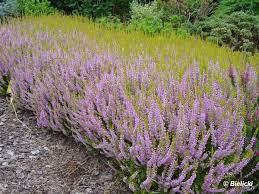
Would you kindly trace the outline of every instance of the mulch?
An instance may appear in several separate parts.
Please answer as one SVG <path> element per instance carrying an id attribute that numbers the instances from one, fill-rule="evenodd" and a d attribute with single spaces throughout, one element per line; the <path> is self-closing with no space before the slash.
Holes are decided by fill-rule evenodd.
<path id="1" fill-rule="evenodd" d="M 81 144 L 76 142 L 73 138 L 67 137 L 62 134 L 46 129 L 40 129 L 36 127 L 35 118 L 31 113 L 23 110 L 17 110 L 17 117 L 8 99 L 0 98 L 0 194 L 17 194 L 40 193 L 44 194 L 79 193 L 97 194 L 102 193 L 127 194 L 131 193 L 121 179 L 117 174 L 115 169 L 109 164 L 109 160 L 103 156 L 94 152 L 89 148 Z"/>

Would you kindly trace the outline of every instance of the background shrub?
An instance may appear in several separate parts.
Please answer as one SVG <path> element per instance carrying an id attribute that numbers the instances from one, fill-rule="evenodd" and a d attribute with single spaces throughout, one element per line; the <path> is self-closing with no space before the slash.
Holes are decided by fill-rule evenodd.
<path id="1" fill-rule="evenodd" d="M 162 14 L 161 10 L 159 10 L 157 2 L 155 1 L 149 4 L 141 4 L 134 0 L 130 5 L 131 11 L 130 10 L 131 16 L 130 23 L 128 28 L 131 29 L 140 30 L 146 32 L 144 33 L 153 34 L 159 32 L 160 32 L 163 27 L 163 23 L 161 18 Z"/>
<path id="2" fill-rule="evenodd" d="M 1 17 L 12 16 L 17 16 L 18 14 L 18 5 L 16 0 L 5 0 L 7 1 L 0 2 L 0 19 Z"/>
<path id="3" fill-rule="evenodd" d="M 51 14 L 55 12 L 55 10 L 54 8 L 50 6 L 50 2 L 47 0 L 16 0 L 18 1 L 18 5 L 19 11 L 21 15 L 28 15 L 35 16 L 46 15 Z"/>
<path id="4" fill-rule="evenodd" d="M 221 0 L 215 12 L 215 15 L 218 15 L 231 14 L 234 12 L 244 12 L 248 14 L 254 15 L 258 15 L 259 13 L 259 0 Z"/>
<path id="5" fill-rule="evenodd" d="M 113 16 L 110 16 L 106 17 L 101 17 L 96 20 L 96 22 L 97 22 L 103 26 L 104 26 L 111 29 L 122 29 L 123 27 L 123 23 L 122 23 L 120 18 Z"/>
<path id="6" fill-rule="evenodd" d="M 130 4 L 131 11 L 130 9 L 131 16 L 131 20 L 141 20 L 147 18 L 157 18 L 161 19 L 161 18 L 163 14 L 161 9 L 159 9 L 157 0 L 149 4 L 143 4 L 139 3 L 135 0 Z"/>
<path id="7" fill-rule="evenodd" d="M 259 17 L 255 16 L 249 15 L 243 12 L 235 12 L 229 15 L 222 15 L 218 17 L 211 17 L 204 21 L 201 21 L 195 24 L 193 28 L 194 32 L 200 34 L 201 36 L 214 41 L 221 45 L 225 44 L 229 46 L 234 50 L 239 50 L 255 52 L 258 48 L 259 42 Z"/>

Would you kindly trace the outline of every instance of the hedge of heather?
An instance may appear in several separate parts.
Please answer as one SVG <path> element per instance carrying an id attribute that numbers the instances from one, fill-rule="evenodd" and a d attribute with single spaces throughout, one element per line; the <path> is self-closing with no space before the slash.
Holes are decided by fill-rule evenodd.
<path id="1" fill-rule="evenodd" d="M 36 26 L 31 23 L 20 23 L 0 26 L 0 88 L 3 94 L 10 85 L 14 100 L 18 105 L 34 112 L 39 126 L 53 129 L 71 135 L 84 144 L 88 144 L 115 160 L 123 173 L 125 180 L 133 191 L 152 191 L 176 193 L 240 193 L 255 188 L 241 187 L 223 187 L 223 181 L 238 180 L 248 180 L 255 174 L 259 167 L 256 157 L 256 146 L 259 116 L 258 101 L 259 88 L 257 74 L 249 64 L 244 71 L 237 69 L 233 65 L 227 70 L 222 69 L 219 64 L 212 62 L 204 69 L 199 68 L 199 62 L 193 62 L 180 77 L 174 71 L 158 69 L 156 61 L 151 57 L 140 55 L 134 58 L 125 58 L 117 53 L 98 49 L 98 44 L 94 49 L 86 35 L 76 31 L 63 31 Z"/>

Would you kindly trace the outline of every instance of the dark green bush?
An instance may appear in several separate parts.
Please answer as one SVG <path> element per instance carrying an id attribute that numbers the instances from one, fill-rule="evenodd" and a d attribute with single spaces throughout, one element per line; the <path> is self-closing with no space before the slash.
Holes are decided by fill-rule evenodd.
<path id="1" fill-rule="evenodd" d="M 241 11 L 246 13 L 249 14 L 258 15 L 259 13 L 259 0 L 221 0 L 219 5 L 216 10 L 215 15 L 230 14 L 234 13 L 232 12 L 237 12 Z"/>
<path id="2" fill-rule="evenodd" d="M 113 2 L 111 1 L 103 2 L 103 1 L 83 0 L 76 0 L 78 1 L 72 0 L 65 0 L 63 1 L 52 1 L 52 4 L 58 8 L 59 10 L 64 11 L 65 14 L 73 14 L 87 16 L 94 17 L 107 16 L 112 14 L 113 4 Z"/>
<path id="3" fill-rule="evenodd" d="M 204 21 L 198 22 L 192 27 L 192 32 L 199 34 L 203 37 L 216 42 L 221 45 L 226 44 L 234 50 L 239 50 L 255 52 L 258 48 L 259 42 L 259 17 L 250 15 L 243 12 L 235 12 L 229 15 L 223 15 L 218 17 L 214 16 Z"/>
<path id="4" fill-rule="evenodd" d="M 58 10 L 62 11 L 66 14 L 73 14 L 86 16 L 94 18 L 113 15 L 114 16 L 118 16 L 125 20 L 128 16 L 129 18 L 129 7 L 131 0 L 62 0 L 64 1 L 58 0 L 51 0 L 52 5 L 58 9 Z"/>

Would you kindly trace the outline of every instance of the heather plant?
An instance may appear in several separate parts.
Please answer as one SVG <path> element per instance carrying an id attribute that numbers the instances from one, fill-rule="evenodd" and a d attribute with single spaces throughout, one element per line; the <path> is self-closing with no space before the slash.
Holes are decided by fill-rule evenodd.
<path id="1" fill-rule="evenodd" d="M 256 144 L 258 140 L 258 98 L 259 97 L 256 55 L 248 58 L 252 65 L 245 65 L 241 54 L 213 46 L 209 42 L 199 48 L 205 52 L 200 54 L 195 46 L 189 51 L 183 42 L 188 40 L 190 45 L 203 45 L 196 39 L 181 39 L 174 37 L 147 37 L 140 33 L 129 34 L 111 29 L 107 30 L 88 21 L 86 27 L 82 27 L 85 22 L 82 18 L 72 18 L 63 17 L 61 21 L 66 20 L 66 25 L 50 23 L 58 16 L 50 16 L 35 19 L 29 18 L 20 21 L 16 20 L 0 27 L 0 81 L 7 77 L 16 104 L 34 112 L 39 127 L 47 127 L 71 135 L 84 144 L 88 144 L 114 160 L 132 191 L 137 192 L 192 193 L 241 193 L 255 188 L 243 187 L 224 187 L 223 182 L 234 180 L 247 180 L 257 172 L 259 167 L 256 157 Z M 230 66 L 224 63 L 231 60 L 237 63 Z M 102 32 L 101 37 L 93 38 Z M 155 45 L 158 49 L 149 49 Z"/>

